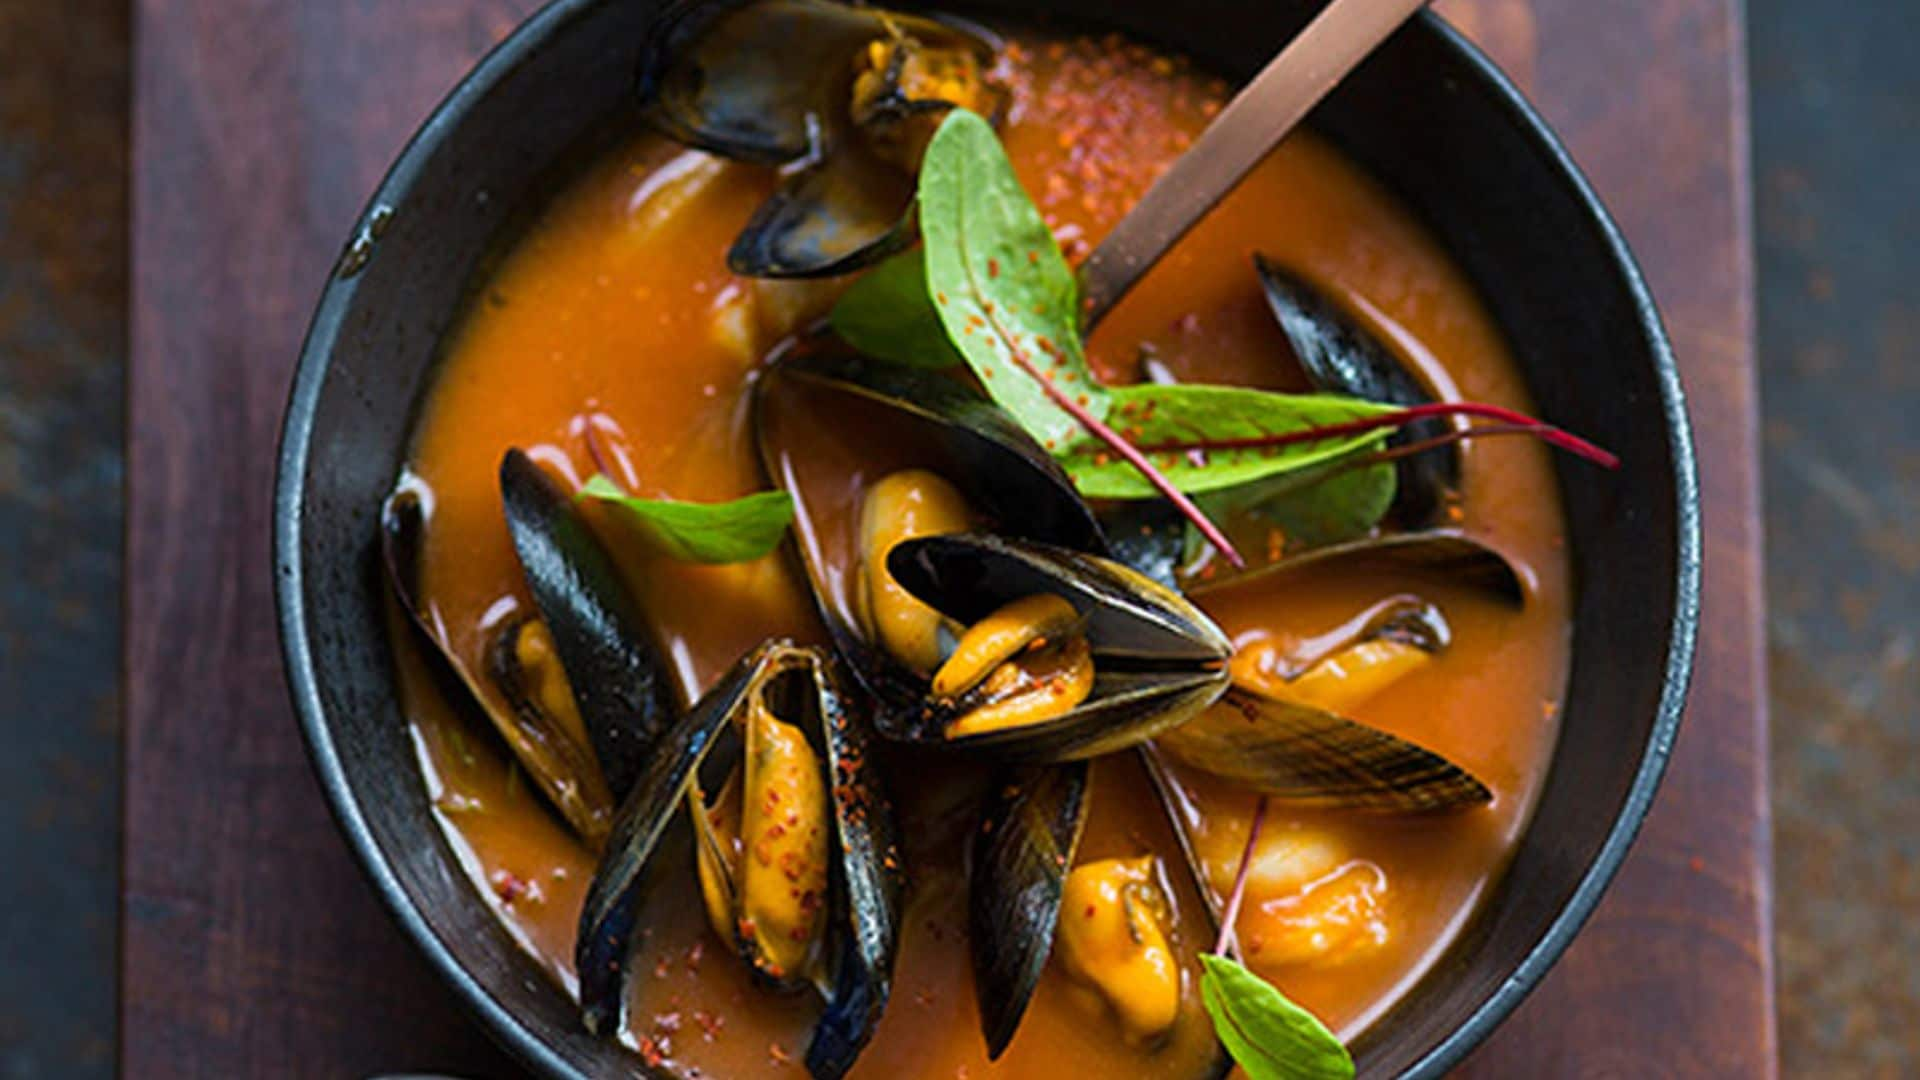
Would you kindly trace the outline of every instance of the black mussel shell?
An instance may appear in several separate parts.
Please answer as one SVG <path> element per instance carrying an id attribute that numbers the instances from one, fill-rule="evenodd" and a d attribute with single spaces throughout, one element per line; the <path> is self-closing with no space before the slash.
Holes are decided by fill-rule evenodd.
<path id="1" fill-rule="evenodd" d="M 1179 575 L 1186 558 L 1188 522 L 1170 502 L 1164 499 L 1116 501 L 1099 512 L 1098 519 L 1109 540 L 1112 558 L 1170 589 L 1180 589 Z"/>
<path id="2" fill-rule="evenodd" d="M 1392 350 L 1300 277 L 1262 255 L 1253 256 L 1267 301 L 1310 381 L 1319 389 L 1389 404 L 1420 405 L 1435 399 Z M 1398 484 L 1391 515 L 1404 528 L 1418 528 L 1436 520 L 1460 480 L 1459 448 L 1450 444 L 1399 461 Z M 1389 445 L 1403 445 L 1446 434 L 1451 422 L 1436 418 L 1408 425 L 1389 440 Z"/>
<path id="3" fill-rule="evenodd" d="M 670 724 L 674 710 L 666 667 L 651 645 L 649 631 L 611 559 L 566 493 L 522 451 L 510 448 L 500 466 L 500 484 L 509 531 L 533 600 L 553 639 L 555 652 L 570 682 L 585 726 L 614 797 L 623 800 L 652 745 Z"/>
<path id="4" fill-rule="evenodd" d="M 821 754 L 833 810 L 832 909 L 822 983 L 826 1001 L 806 1057 L 815 1077 L 839 1077 L 869 1040 L 888 999 L 900 919 L 902 876 L 892 807 L 871 756 L 864 718 L 854 713 L 827 653 L 776 639 L 744 656 L 660 741 L 623 806 L 582 910 L 576 957 L 584 1025 L 597 1035 L 616 1032 L 622 1019 L 636 922 L 652 880 L 650 866 L 667 837 L 692 832 L 670 824 L 685 811 L 690 780 L 723 777 L 735 764 L 743 748 L 731 725 L 756 691 L 783 677 L 805 677 L 812 692 L 796 695 L 809 740 Z"/>
<path id="5" fill-rule="evenodd" d="M 819 708 L 837 840 L 833 894 L 838 946 L 829 961 L 825 1007 L 815 1026 L 805 1059 L 811 1075 L 826 1080 L 844 1075 L 870 1039 L 888 1001 L 902 913 L 903 867 L 893 810 L 874 759 L 867 719 L 850 712 L 851 701 L 842 683 L 836 662 L 828 655 L 816 653 L 815 666 L 820 688 Z"/>
<path id="6" fill-rule="evenodd" d="M 1438 754 L 1380 730 L 1307 705 L 1271 698 L 1235 685 L 1218 703 L 1156 741 L 1157 749 L 1174 760 L 1246 788 L 1305 806 L 1406 813 L 1433 812 L 1481 805 L 1491 800 L 1491 791 L 1469 772 Z"/>
<path id="7" fill-rule="evenodd" d="M 914 179 L 858 145 L 842 146 L 818 166 L 791 178 L 763 202 L 737 236 L 726 257 L 730 271 L 743 276 L 775 278 L 809 278 L 848 274 L 908 247 L 916 237 L 911 210 L 915 195 Z"/>
<path id="8" fill-rule="evenodd" d="M 419 592 L 419 569 L 427 512 L 418 490 L 404 481 L 382 506 L 381 552 L 386 575 L 400 606 L 426 646 L 426 654 L 436 660 L 435 670 L 453 676 L 443 683 L 460 686 L 473 707 L 483 714 L 550 803 L 589 846 L 597 848 L 605 841 L 616 804 L 592 747 L 580 744 L 553 718 L 515 701 L 509 687 L 487 684 L 448 648 Z"/>
<path id="9" fill-rule="evenodd" d="M 998 1058 L 1012 1039 L 1046 965 L 1053 944 L 1065 881 L 1072 866 L 1088 808 L 1089 766 L 1084 760 L 1065 764 L 1008 771 L 997 778 L 985 805 L 981 827 L 973 839 L 969 875 L 969 942 L 978 1006 L 990 1060 Z"/>
<path id="10" fill-rule="evenodd" d="M 977 621 L 1011 601 L 1041 593 L 1061 596 L 1078 610 L 1095 663 L 1095 686 L 1085 702 L 1066 714 L 1044 722 L 948 739 L 944 732 L 948 718 L 926 704 L 924 681 L 919 709 L 888 714 L 883 734 L 904 740 L 984 752 L 1013 761 L 1046 762 L 1087 758 L 1136 745 L 1182 722 L 1218 697 L 1229 681 L 1225 666 L 1233 645 L 1205 614 L 1177 593 L 1113 561 L 1064 548 L 988 534 L 961 534 L 918 538 L 895 545 L 888 559 L 889 570 L 901 585 L 925 603 L 966 625 Z"/>
<path id="11" fill-rule="evenodd" d="M 1410 533 L 1390 533 L 1318 548 L 1285 558 L 1251 574 L 1224 578 L 1217 585 L 1224 587 L 1272 574 L 1295 573 L 1335 562 L 1376 564 L 1387 570 L 1415 571 L 1440 581 L 1472 587 L 1515 607 L 1522 606 L 1531 589 L 1531 579 L 1500 551 L 1465 533 L 1447 528 Z M 1193 582 L 1188 590 L 1199 595 L 1216 587 L 1215 583 Z"/>

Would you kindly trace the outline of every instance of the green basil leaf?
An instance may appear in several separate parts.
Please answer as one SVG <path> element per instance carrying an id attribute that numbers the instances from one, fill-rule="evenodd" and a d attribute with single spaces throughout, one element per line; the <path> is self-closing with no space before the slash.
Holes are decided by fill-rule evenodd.
<path id="1" fill-rule="evenodd" d="M 841 297 L 830 314 L 831 325 L 843 340 L 864 354 L 901 365 L 928 368 L 946 368 L 963 362 L 963 358 L 950 342 L 927 287 L 925 256 L 920 248 L 897 254 L 879 263 L 856 280 Z"/>
<path id="2" fill-rule="evenodd" d="M 1278 989 L 1229 958 L 1203 953 L 1202 998 L 1222 1042 L 1251 1080 L 1350 1080 L 1355 1074 L 1354 1064 L 1344 1045 L 1311 1013 L 1288 1000 Z"/>
<path id="3" fill-rule="evenodd" d="M 1283 394 L 1240 387 L 1193 384 L 1140 384 L 1110 389 L 1111 411 L 1107 421 L 1131 442 L 1144 449 L 1170 444 L 1213 443 L 1266 437 L 1369 418 L 1396 410 L 1400 407 L 1336 395 Z M 1195 456 L 1186 450 L 1150 451 L 1149 458 L 1182 492 L 1195 493 L 1222 490 L 1280 474 L 1319 466 L 1364 448 L 1377 448 L 1391 432 L 1378 430 L 1274 447 L 1206 449 Z M 1132 499 L 1157 497 L 1158 493 L 1137 470 L 1092 438 L 1080 437 L 1055 454 L 1085 497 Z"/>
<path id="4" fill-rule="evenodd" d="M 748 561 L 764 556 L 779 544 L 794 515 L 792 499 L 785 491 L 764 491 L 719 504 L 649 499 L 629 495 L 606 476 L 597 474 L 579 491 L 579 497 L 601 500 L 617 508 L 615 517 L 627 524 L 652 548 L 678 560 L 705 563 L 728 563 Z"/>
<path id="5" fill-rule="evenodd" d="M 1096 381 L 1086 363 L 1079 331 L 1078 282 L 1047 226 L 1022 186 L 989 123 L 974 113 L 955 108 L 945 117 L 923 157 L 918 189 L 919 221 L 924 242 L 926 282 L 947 336 L 979 378 L 987 393 L 1045 447 L 1064 447 L 1083 431 L 1078 421 L 1050 400 L 1037 378 L 1021 367 L 1022 361 L 1061 390 L 1097 420 L 1106 417 L 1109 393 Z"/>

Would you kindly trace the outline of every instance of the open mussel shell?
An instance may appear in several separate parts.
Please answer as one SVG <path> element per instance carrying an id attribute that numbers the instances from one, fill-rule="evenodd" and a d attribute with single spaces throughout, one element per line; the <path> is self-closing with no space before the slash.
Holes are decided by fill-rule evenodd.
<path id="1" fill-rule="evenodd" d="M 911 211 L 915 195 L 914 179 L 856 144 L 843 146 L 817 166 L 787 180 L 759 206 L 732 244 L 726 257 L 730 271 L 743 276 L 774 278 L 808 278 L 848 274 L 905 248 L 916 238 Z"/>
<path id="2" fill-rule="evenodd" d="M 674 140 L 733 159 L 775 166 L 824 153 L 820 140 L 841 125 L 851 109 L 855 58 L 863 48 L 896 32 L 939 46 L 970 46 L 990 61 L 998 45 L 975 27 L 829 0 L 677 0 L 656 18 L 642 46 L 638 90 L 645 118 Z"/>
<path id="3" fill-rule="evenodd" d="M 1304 806 L 1409 813 L 1451 810 L 1486 804 L 1492 798 L 1490 790 L 1469 772 L 1438 754 L 1380 730 L 1304 704 L 1272 698 L 1235 685 L 1215 705 L 1157 740 L 1156 749 L 1171 759 L 1249 789 Z"/>
<path id="4" fill-rule="evenodd" d="M 995 779 L 972 844 L 969 885 L 969 943 L 979 1012 L 990 1059 L 998 1058 L 1014 1035 L 1043 972 L 1053 944 L 1066 877 L 1071 870 L 1088 809 L 1089 763 L 1081 761 L 1007 771 Z"/>
<path id="5" fill-rule="evenodd" d="M 663 844 L 693 831 L 675 821 L 687 811 L 687 792 L 696 775 L 710 781 L 730 772 L 743 750 L 735 725 L 759 694 L 782 693 L 820 757 L 831 799 L 831 907 L 821 971 L 809 973 L 822 987 L 827 1000 L 807 1054 L 814 1076 L 835 1077 L 843 1074 L 870 1037 L 888 998 L 899 925 L 902 881 L 893 812 L 869 752 L 868 738 L 824 651 L 775 640 L 742 657 L 658 743 L 621 810 L 582 909 L 576 952 L 583 1022 L 591 1033 L 615 1034 L 623 1021 L 634 939 Z M 797 690 L 785 681 L 798 679 L 805 685 Z"/>
<path id="6" fill-rule="evenodd" d="M 436 667 L 464 689 L 473 706 L 483 714 L 542 793 L 577 835 L 596 849 L 606 840 L 616 804 L 593 748 L 560 719 L 539 708 L 529 696 L 513 694 L 514 686 L 475 673 L 451 650 L 421 591 L 419 578 L 428 509 L 419 490 L 404 481 L 382 506 L 380 551 L 387 578 L 400 605 L 437 663 Z M 510 624 L 504 632 L 513 633 L 518 627 Z"/>
<path id="7" fill-rule="evenodd" d="M 1233 644 L 1205 614 L 1179 594 L 1116 562 L 1077 551 L 989 533 L 922 537 L 895 545 L 887 564 L 896 581 L 922 601 L 963 624 L 972 624 L 1014 600 L 1039 594 L 1060 596 L 1078 611 L 1095 666 L 1095 682 L 1086 702 L 1052 720 L 949 738 L 945 733 L 945 716 L 923 704 L 919 711 L 893 716 L 896 728 L 881 730 L 890 737 L 986 752 L 1011 761 L 1044 762 L 1089 758 L 1135 745 L 1181 723 L 1219 696 L 1229 679 L 1225 666 Z"/>
<path id="8" fill-rule="evenodd" d="M 913 168 L 884 160 L 867 145 L 870 135 L 853 117 L 856 60 L 871 43 L 909 39 L 927 46 L 971 52 L 985 68 L 999 45 L 976 27 L 826 0 L 696 0 L 673 4 L 655 21 L 642 48 L 639 91 L 644 115 L 655 127 L 678 141 L 733 159 L 768 165 L 792 165 L 795 169 L 748 223 L 728 254 L 729 267 L 737 274 L 765 277 L 815 277 L 848 273 L 900 249 L 912 240 Z M 896 124 L 911 114 L 943 110 L 946 102 L 910 99 L 896 89 L 881 96 L 866 109 L 874 125 Z"/>
<path id="9" fill-rule="evenodd" d="M 1433 402 L 1433 396 L 1390 348 L 1308 283 L 1269 258 L 1256 254 L 1253 259 L 1266 299 L 1311 383 L 1318 389 L 1384 403 L 1410 406 Z M 1460 481 L 1460 460 L 1457 446 L 1447 445 L 1408 457 L 1397 463 L 1398 482 L 1391 515 L 1403 528 L 1417 528 L 1435 521 Z M 1450 429 L 1450 421 L 1434 418 L 1408 425 L 1389 440 L 1389 445 L 1403 445 L 1443 435 Z"/>
<path id="10" fill-rule="evenodd" d="M 777 359 L 756 384 L 754 408 L 759 451 L 767 474 L 794 498 L 798 515 L 812 519 L 825 499 L 814 496 L 793 464 L 808 457 L 807 447 L 787 444 L 802 422 L 872 424 L 872 439 L 916 447 L 914 464 L 934 470 L 956 487 L 972 507 L 1008 535 L 1089 551 L 1106 551 L 1106 542 L 1091 512 L 1057 462 L 1001 410 L 973 388 L 939 373 L 874 361 L 813 338 Z M 812 543 L 800 543 L 799 552 L 821 618 L 858 681 L 879 701 L 876 725 L 886 734 L 903 727 L 895 718 L 917 714 L 924 701 L 926 680 L 877 646 L 831 599 L 830 581 L 858 569 L 822 566 Z M 850 412 L 800 416 L 795 399 L 803 393 L 818 407 L 845 399 L 865 412 L 850 422 Z"/>
<path id="11" fill-rule="evenodd" d="M 1255 577 L 1301 572 L 1338 563 L 1345 565 L 1378 565 L 1385 573 L 1412 572 L 1440 581 L 1476 589 L 1515 608 L 1523 605 L 1532 588 L 1531 579 L 1502 552 L 1464 532 L 1446 528 L 1410 533 L 1390 533 L 1313 549 L 1284 558 L 1250 574 L 1224 577 L 1214 582 L 1189 582 L 1189 593 L 1202 594 L 1216 588 L 1234 585 Z"/>
<path id="12" fill-rule="evenodd" d="M 552 638 L 554 650 L 572 688 L 582 721 L 615 799 L 624 798 L 652 746 L 672 720 L 673 708 L 666 667 L 651 645 L 649 631 L 612 560 L 567 494 L 521 450 L 510 449 L 501 462 L 499 480 L 510 535 L 535 605 Z"/>

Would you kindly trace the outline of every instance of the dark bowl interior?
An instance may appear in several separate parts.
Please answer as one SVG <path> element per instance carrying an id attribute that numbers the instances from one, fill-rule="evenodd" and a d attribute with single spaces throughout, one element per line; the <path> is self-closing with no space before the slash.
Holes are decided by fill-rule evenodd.
<path id="1" fill-rule="evenodd" d="M 1645 287 L 1610 220 L 1541 121 L 1490 64 L 1435 17 L 1423 16 L 1397 35 L 1315 114 L 1312 122 L 1393 189 L 1438 233 L 1478 286 L 1514 347 L 1544 416 L 1619 451 L 1625 464 L 1612 476 L 1560 458 L 1580 595 L 1564 728 L 1542 804 L 1503 883 L 1447 959 L 1356 1047 L 1363 1073 L 1435 1075 L 1460 1058 L 1518 1002 L 1569 943 L 1618 865 L 1653 795 L 1678 723 L 1696 627 L 1699 544 L 1694 462 L 1673 359 Z M 276 502 L 277 593 L 290 686 L 322 782 L 345 833 L 396 919 L 496 1037 L 540 1071 L 563 1076 L 627 1073 L 638 1061 L 582 1032 L 571 1006 L 507 937 L 460 872 L 433 823 L 401 715 L 379 609 L 375 549 L 377 507 L 397 472 L 415 408 L 475 274 L 584 141 L 630 119 L 636 45 L 659 0 L 563 0 L 543 10 L 481 63 L 422 128 L 368 206 L 357 251 L 325 289 L 304 350 L 285 423 Z M 1228 78 L 1248 77 L 1299 29 L 1314 4 L 1187 0 L 1176 10 L 1144 0 L 985 1 L 967 9 L 1116 29 L 1190 55 Z"/>

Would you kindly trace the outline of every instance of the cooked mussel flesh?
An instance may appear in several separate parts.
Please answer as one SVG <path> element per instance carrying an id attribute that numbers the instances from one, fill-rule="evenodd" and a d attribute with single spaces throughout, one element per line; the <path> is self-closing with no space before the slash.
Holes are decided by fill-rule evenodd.
<path id="1" fill-rule="evenodd" d="M 739 235 L 727 258 L 736 274 L 770 277 L 823 276 L 851 272 L 911 242 L 913 174 L 939 115 L 956 106 L 996 116 L 1005 95 L 986 78 L 999 44 L 979 27 L 825 0 L 720 0 L 676 3 L 655 21 L 643 46 L 639 90 L 644 113 L 657 128 L 684 143 L 739 160 L 790 167 L 787 177 Z"/>
<path id="2" fill-rule="evenodd" d="M 1309 380 L 1318 389 L 1384 403 L 1412 406 L 1432 402 L 1433 397 L 1395 352 L 1298 275 L 1268 257 L 1256 254 L 1253 261 L 1267 301 Z M 1398 482 L 1391 515 L 1401 528 L 1421 528 L 1438 519 L 1459 485 L 1460 465 L 1458 446 L 1446 445 L 1404 458 L 1397 465 Z M 1435 418 L 1413 422 L 1388 440 L 1390 446 L 1401 446 L 1446 434 L 1451 422 Z"/>
<path id="3" fill-rule="evenodd" d="M 676 836 L 693 838 L 692 859 L 710 920 L 764 984 L 778 989 L 815 985 L 826 1001 L 806 1057 L 814 1077 L 840 1077 L 869 1039 L 888 998 L 900 913 L 901 869 L 891 805 L 878 778 L 864 724 L 841 684 L 831 654 L 776 639 L 745 656 L 662 738 L 623 807 L 583 908 L 576 952 L 584 1024 L 594 1033 L 612 1033 L 623 1020 L 632 945 L 664 844 Z M 671 826 L 683 813 L 691 823 L 684 832 Z"/>
<path id="4" fill-rule="evenodd" d="M 1380 601 L 1330 633 L 1283 651 L 1267 640 L 1250 644 L 1239 649 L 1230 665 L 1235 681 L 1265 694 L 1344 714 L 1413 672 L 1429 666 L 1451 641 L 1451 629 L 1439 608 L 1418 596 L 1403 594 Z"/>
<path id="5" fill-rule="evenodd" d="M 936 708 L 952 718 L 945 731 L 950 738 L 1031 725 L 1059 718 L 1084 702 L 1092 690 L 1094 675 L 1091 649 L 1081 628 L 1083 620 L 1074 606 L 1055 594 L 1041 593 L 1012 601 L 968 628 L 932 679 L 931 689 Z"/>
<path id="6" fill-rule="evenodd" d="M 1143 856 L 1106 859 L 1080 864 L 1068 874 L 1064 887 L 1056 946 L 1066 973 L 1095 990 L 1116 1017 L 1128 1042 L 1148 1046 L 1165 1036 L 1178 1017 L 1182 991 L 1182 973 L 1170 940 L 1171 907 L 1162 883 L 1158 856 Z"/>
<path id="7" fill-rule="evenodd" d="M 897 543 L 920 537 L 967 531 L 975 517 L 964 496 L 939 474 L 923 469 L 905 469 L 880 478 L 868 490 L 862 504 L 859 540 L 860 572 L 854 586 L 857 617 L 868 637 L 881 649 L 916 672 L 931 672 L 940 662 L 958 626 L 904 589 L 886 568 L 885 559 Z"/>
<path id="8" fill-rule="evenodd" d="M 553 639 L 544 622 L 531 614 L 517 611 L 506 616 L 492 634 L 485 649 L 483 669 L 518 714 L 529 724 L 549 724 L 564 734 L 571 744 L 587 748 L 591 744 L 570 683 L 554 652 Z"/>
<path id="9" fill-rule="evenodd" d="M 1229 679 L 1224 665 L 1233 647 L 1208 617 L 1182 596 L 1115 562 L 1081 552 L 987 534 L 960 534 L 913 539 L 892 548 L 887 569 L 909 592 L 970 629 L 955 648 L 946 686 L 926 683 L 918 710 L 889 710 L 882 733 L 892 738 L 993 752 L 998 757 L 1038 762 L 1091 757 L 1132 746 L 1181 723 L 1218 697 Z M 1000 701 L 1014 704 L 979 721 L 969 714 Z"/>

